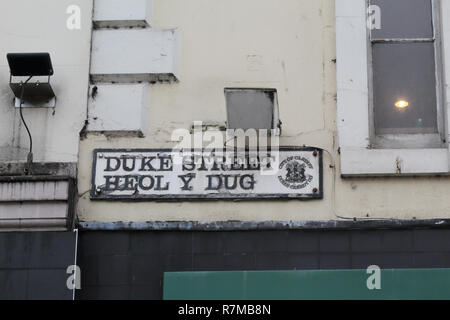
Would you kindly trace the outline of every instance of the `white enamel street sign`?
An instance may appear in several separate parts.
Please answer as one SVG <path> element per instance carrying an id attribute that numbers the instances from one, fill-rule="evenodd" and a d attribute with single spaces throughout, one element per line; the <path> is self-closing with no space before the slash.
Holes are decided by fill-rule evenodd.
<path id="1" fill-rule="evenodd" d="M 319 199 L 323 198 L 322 175 L 322 151 L 314 148 L 280 147 L 277 152 L 260 153 L 228 156 L 224 151 L 201 151 L 178 152 L 168 149 L 94 149 L 91 200 L 157 200 L 161 201 L 182 200 L 203 200 L 276 199 Z"/>

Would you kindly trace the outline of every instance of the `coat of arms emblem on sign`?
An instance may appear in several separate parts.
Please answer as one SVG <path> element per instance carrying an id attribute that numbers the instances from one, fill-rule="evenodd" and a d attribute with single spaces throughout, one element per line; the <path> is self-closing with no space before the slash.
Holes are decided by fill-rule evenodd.
<path id="1" fill-rule="evenodd" d="M 290 157 L 283 161 L 280 165 L 281 174 L 278 178 L 281 183 L 286 187 L 292 189 L 302 189 L 306 187 L 313 180 L 313 176 L 307 173 L 307 169 L 313 169 L 311 162 L 305 158 L 301 157 Z"/>

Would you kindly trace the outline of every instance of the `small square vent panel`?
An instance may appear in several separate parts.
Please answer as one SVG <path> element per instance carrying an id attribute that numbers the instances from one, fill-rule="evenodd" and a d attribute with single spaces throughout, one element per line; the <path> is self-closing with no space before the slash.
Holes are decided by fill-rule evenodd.
<path id="1" fill-rule="evenodd" d="M 277 93 L 276 89 L 252 89 L 230 88 L 226 88 L 225 92 L 227 112 L 227 129 L 269 129 L 278 129 L 278 110 Z"/>

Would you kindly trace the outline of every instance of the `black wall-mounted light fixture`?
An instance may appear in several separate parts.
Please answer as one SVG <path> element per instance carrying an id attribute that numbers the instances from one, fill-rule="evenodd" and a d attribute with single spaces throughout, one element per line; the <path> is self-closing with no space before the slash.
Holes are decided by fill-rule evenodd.
<path id="1" fill-rule="evenodd" d="M 15 96 L 15 107 L 20 107 L 20 101 L 24 107 L 54 107 L 56 101 L 54 92 L 50 84 L 50 78 L 54 73 L 51 60 L 49 53 L 8 53 L 7 58 L 10 69 L 10 86 Z M 47 81 L 38 81 L 31 83 L 30 81 L 32 77 L 47 77 Z M 29 77 L 28 81 L 13 82 L 13 77 Z"/>
<path id="2" fill-rule="evenodd" d="M 10 68 L 11 76 L 49 76 L 53 75 L 53 69 L 49 53 L 8 53 L 7 58 Z"/>
<path id="3" fill-rule="evenodd" d="M 22 113 L 22 107 L 25 103 L 29 107 L 54 107 L 56 103 L 56 97 L 50 84 L 50 78 L 54 73 L 51 60 L 49 53 L 8 53 L 7 58 L 10 69 L 10 86 L 15 96 L 14 106 L 20 109 L 20 116 L 29 136 L 30 142 L 30 147 L 27 159 L 28 164 L 26 173 L 31 175 L 31 166 L 33 159 L 33 143 L 31 133 L 26 123 Z M 47 82 L 35 81 L 37 82 L 29 82 L 34 77 L 47 77 Z M 27 77 L 26 81 L 14 82 L 12 77 Z"/>

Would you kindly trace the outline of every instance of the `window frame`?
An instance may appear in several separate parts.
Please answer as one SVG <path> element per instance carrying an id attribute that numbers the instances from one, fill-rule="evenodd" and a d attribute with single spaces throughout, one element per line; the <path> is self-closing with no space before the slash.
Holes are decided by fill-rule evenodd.
<path id="1" fill-rule="evenodd" d="M 438 18 L 434 21 L 439 25 L 434 29 L 439 31 L 441 36 L 439 40 L 440 49 L 436 51 L 435 55 L 441 62 L 436 71 L 442 74 L 437 84 L 441 85 L 442 129 L 444 143 L 438 148 L 399 148 L 374 149 L 371 123 L 373 119 L 371 115 L 370 71 L 371 63 L 368 53 L 371 48 L 369 34 L 367 26 L 367 11 L 369 0 L 336 0 L 336 51 L 337 73 L 337 123 L 339 140 L 342 176 L 429 175 L 449 174 L 449 158 L 448 129 L 450 124 L 448 117 L 450 104 L 447 98 L 450 94 L 450 86 L 448 81 L 450 77 L 450 0 L 432 0 L 439 3 L 440 10 L 435 10 Z M 443 54 L 439 58 L 436 54 Z"/>
<path id="2" fill-rule="evenodd" d="M 373 40 L 371 30 L 367 27 L 367 37 L 368 71 L 369 105 L 369 131 L 371 143 L 371 148 L 378 149 L 401 148 L 409 149 L 414 148 L 436 148 L 445 147 L 445 130 L 443 105 L 442 86 L 443 75 L 442 74 L 442 49 L 440 43 L 441 39 L 440 24 L 440 0 L 430 0 L 432 13 L 432 38 L 392 38 L 380 40 Z M 417 134 L 381 134 L 377 135 L 375 132 L 375 119 L 374 115 L 375 111 L 373 92 L 373 63 L 372 56 L 374 44 L 387 42 L 392 44 L 397 43 L 432 43 L 434 50 L 434 60 L 436 88 L 435 86 L 436 101 L 437 127 L 438 133 L 428 134 L 421 133 Z M 368 9 L 371 4 L 372 0 L 366 0 L 366 5 Z"/>

